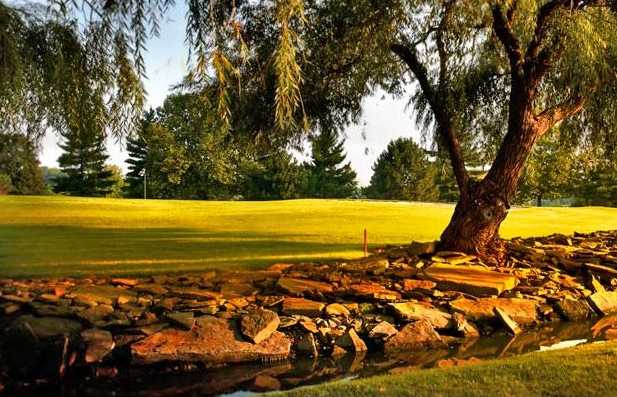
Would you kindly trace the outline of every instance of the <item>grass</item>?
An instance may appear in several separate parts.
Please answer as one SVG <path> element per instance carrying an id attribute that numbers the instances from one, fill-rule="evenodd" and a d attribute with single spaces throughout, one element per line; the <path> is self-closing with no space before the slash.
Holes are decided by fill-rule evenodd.
<path id="1" fill-rule="evenodd" d="M 614 375 L 617 370 L 617 341 L 603 344 L 588 345 L 557 351 L 535 353 L 504 359 L 493 360 L 470 366 L 444 369 L 417 370 L 402 374 L 378 376 L 359 380 L 341 381 L 296 389 L 286 393 L 277 393 L 276 397 L 316 397 L 411 396 L 571 396 L 614 396 L 617 389 L 617 379 Z"/>
<path id="2" fill-rule="evenodd" d="M 270 202 L 226 202 L 135 200 L 75 198 L 57 196 L 39 197 L 2 196 L 0 200 L 0 277 L 51 276 L 103 274 L 119 275 L 201 270 L 215 268 L 238 269 L 253 269 L 281 261 L 306 261 L 359 257 L 363 229 L 367 227 L 371 246 L 407 243 L 411 240 L 430 240 L 438 238 L 453 210 L 452 205 L 415 203 L 336 200 L 301 200 Z M 582 208 L 518 208 L 513 210 L 501 229 L 504 237 L 542 235 L 557 232 L 589 231 L 614 228 L 617 223 L 617 208 L 586 207 Z"/>

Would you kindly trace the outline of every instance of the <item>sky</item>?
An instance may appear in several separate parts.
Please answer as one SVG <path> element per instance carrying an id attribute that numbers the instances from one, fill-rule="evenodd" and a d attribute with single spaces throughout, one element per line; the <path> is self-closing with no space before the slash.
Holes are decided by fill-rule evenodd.
<path id="1" fill-rule="evenodd" d="M 346 139 L 345 147 L 348 159 L 357 173 L 360 184 L 364 186 L 368 185 L 372 174 L 372 166 L 379 155 L 391 140 L 401 136 L 412 137 L 419 143 L 419 134 L 411 118 L 411 110 L 406 109 L 406 98 L 394 99 L 378 91 L 374 96 L 368 97 L 363 101 L 363 116 L 358 124 L 351 125 L 343 132 Z M 150 40 L 147 47 L 148 51 L 145 56 L 147 79 L 144 83 L 147 93 L 147 106 L 154 108 L 162 104 L 171 87 L 180 81 L 187 71 L 186 63 L 188 51 L 184 43 L 185 33 L 185 14 L 183 2 L 178 4 L 167 17 L 161 28 L 160 36 Z M 40 157 L 42 165 L 56 167 L 61 150 L 58 146 L 59 141 L 57 134 L 49 133 L 42 142 Z M 126 161 L 127 154 L 121 143 L 110 140 L 106 143 L 110 158 L 107 162 L 115 164 L 126 170 Z M 361 135 L 364 130 L 365 138 Z"/>

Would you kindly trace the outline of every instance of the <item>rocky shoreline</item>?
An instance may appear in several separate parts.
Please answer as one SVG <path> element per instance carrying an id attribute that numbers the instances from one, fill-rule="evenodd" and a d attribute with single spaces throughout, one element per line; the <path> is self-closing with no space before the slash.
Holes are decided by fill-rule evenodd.
<path id="1" fill-rule="evenodd" d="M 211 272 L 138 278 L 109 278 L 0 280 L 0 327 L 2 334 L 0 362 L 0 388 L 17 388 L 59 380 L 72 373 L 85 373 L 94 378 L 113 378 L 128 368 L 150 368 L 155 372 L 171 368 L 180 371 L 250 362 L 271 363 L 304 357 L 341 357 L 375 351 L 392 355 L 401 352 L 448 349 L 501 331 L 516 335 L 527 329 L 562 320 L 579 321 L 617 312 L 617 231 L 508 240 L 508 259 L 505 266 L 497 267 L 469 255 L 452 252 L 435 252 L 435 243 L 414 243 L 405 247 L 388 247 L 365 259 L 340 263 L 276 264 L 263 271 L 239 272 Z M 617 320 L 607 317 L 594 325 L 594 332 L 608 338 L 617 337 Z"/>

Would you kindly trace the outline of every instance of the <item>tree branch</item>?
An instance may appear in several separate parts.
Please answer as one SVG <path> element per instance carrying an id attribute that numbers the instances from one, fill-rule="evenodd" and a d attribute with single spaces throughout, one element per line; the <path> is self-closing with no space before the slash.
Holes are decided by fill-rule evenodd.
<path id="1" fill-rule="evenodd" d="M 509 59 L 513 75 L 521 77 L 523 72 L 522 65 L 523 62 L 521 49 L 519 41 L 512 30 L 510 21 L 506 17 L 498 4 L 494 4 L 492 9 L 493 17 L 493 29 L 498 38 L 503 45 L 505 49 Z M 511 13 L 509 15 L 514 16 Z"/>
<path id="2" fill-rule="evenodd" d="M 433 85 L 429 78 L 427 68 L 419 61 L 415 49 L 401 44 L 392 44 L 391 49 L 409 68 L 416 78 L 424 94 L 427 98 L 436 120 L 437 124 L 438 133 L 447 147 L 452 166 L 462 198 L 467 197 L 469 181 L 469 176 L 466 170 L 465 164 L 460 143 L 453 129 L 451 117 L 443 102 L 438 98 L 436 89 Z"/>
<path id="3" fill-rule="evenodd" d="M 550 130 L 555 124 L 580 112 L 584 107 L 587 97 L 579 96 L 575 96 L 553 107 L 546 109 L 536 116 L 538 124 L 537 124 L 540 136 Z"/>

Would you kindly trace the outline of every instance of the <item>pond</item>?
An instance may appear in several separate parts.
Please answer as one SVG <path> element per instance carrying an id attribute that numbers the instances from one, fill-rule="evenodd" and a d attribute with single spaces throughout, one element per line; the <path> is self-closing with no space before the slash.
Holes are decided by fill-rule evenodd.
<path id="1" fill-rule="evenodd" d="M 155 371 L 152 367 L 128 368 L 115 378 L 107 381 L 77 379 L 67 379 L 60 385 L 49 385 L 19 393 L 24 396 L 97 397 L 202 397 L 215 396 L 238 397 L 248 396 L 271 390 L 285 390 L 297 387 L 345 379 L 349 380 L 383 374 L 395 374 L 437 367 L 459 366 L 491 359 L 498 359 L 530 352 L 566 348 L 585 343 L 599 342 L 601 338 L 594 336 L 592 330 L 593 322 L 555 322 L 540 328 L 531 330 L 514 337 L 504 333 L 497 333 L 491 336 L 469 341 L 449 349 L 428 349 L 424 351 L 392 354 L 372 353 L 361 355 L 349 354 L 338 358 L 322 357 L 313 359 L 287 360 L 270 363 L 236 365 L 212 369 L 204 369 L 187 372 L 172 371 L 170 367 L 165 371 Z"/>

